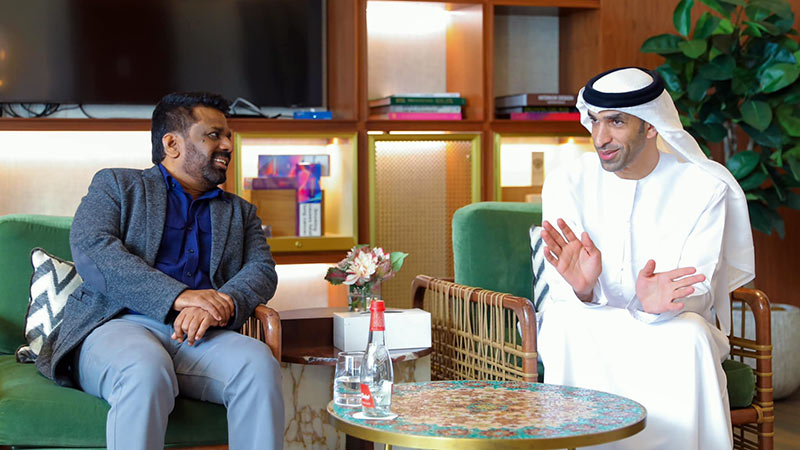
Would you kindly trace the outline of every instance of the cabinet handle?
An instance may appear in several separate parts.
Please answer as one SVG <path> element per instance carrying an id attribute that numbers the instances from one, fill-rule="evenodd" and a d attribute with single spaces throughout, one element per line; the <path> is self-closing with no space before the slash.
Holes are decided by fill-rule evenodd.
<path id="1" fill-rule="evenodd" d="M 303 245 L 301 241 L 297 240 L 294 244 L 296 248 L 302 248 Z"/>

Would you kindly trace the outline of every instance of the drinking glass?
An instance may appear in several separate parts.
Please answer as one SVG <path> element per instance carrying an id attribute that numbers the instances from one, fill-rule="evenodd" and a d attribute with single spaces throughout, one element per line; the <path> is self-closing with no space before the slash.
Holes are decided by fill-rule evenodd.
<path id="1" fill-rule="evenodd" d="M 360 379 L 360 373 L 361 363 L 364 355 L 363 351 L 338 352 L 334 382 L 333 395 L 335 404 L 348 407 L 361 407 Z"/>

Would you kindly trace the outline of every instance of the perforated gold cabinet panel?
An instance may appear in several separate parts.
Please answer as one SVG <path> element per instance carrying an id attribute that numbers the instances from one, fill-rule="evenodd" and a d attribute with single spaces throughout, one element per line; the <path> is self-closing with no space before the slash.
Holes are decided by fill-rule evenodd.
<path id="1" fill-rule="evenodd" d="M 472 199 L 472 142 L 468 140 L 430 140 L 375 141 L 375 154 L 374 243 L 388 251 L 402 251 L 410 253 L 402 269 L 394 279 L 386 281 L 382 287 L 382 295 L 389 307 L 411 308 L 410 290 L 411 282 L 416 275 L 425 274 L 440 277 L 453 277 L 453 266 L 451 220 L 455 210 L 470 203 Z"/>

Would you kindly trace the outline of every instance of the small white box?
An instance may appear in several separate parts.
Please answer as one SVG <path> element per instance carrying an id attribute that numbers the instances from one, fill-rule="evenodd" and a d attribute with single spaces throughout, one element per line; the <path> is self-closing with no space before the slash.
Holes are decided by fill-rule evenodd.
<path id="1" fill-rule="evenodd" d="M 429 312 L 416 308 L 414 309 L 387 309 L 384 313 L 386 332 L 386 342 L 388 350 L 416 348 L 426 348 L 431 347 L 431 318 Z M 334 346 L 343 351 L 359 351 L 366 349 L 369 332 L 370 312 L 334 312 Z"/>

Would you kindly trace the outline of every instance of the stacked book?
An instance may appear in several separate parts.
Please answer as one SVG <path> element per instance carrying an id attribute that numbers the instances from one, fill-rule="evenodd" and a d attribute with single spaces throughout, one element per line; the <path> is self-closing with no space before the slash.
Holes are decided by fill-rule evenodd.
<path id="1" fill-rule="evenodd" d="M 370 119 L 387 120 L 459 120 L 463 119 L 462 108 L 466 101 L 459 93 L 410 93 L 408 94 L 397 94 L 369 101 L 370 113 Z"/>
<path id="2" fill-rule="evenodd" d="M 580 114 L 575 106 L 576 102 L 575 94 L 526 93 L 495 97 L 496 118 L 501 119 L 547 121 L 563 121 L 580 120 Z"/>

